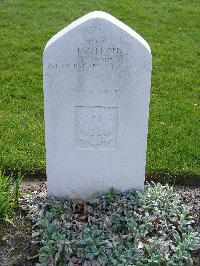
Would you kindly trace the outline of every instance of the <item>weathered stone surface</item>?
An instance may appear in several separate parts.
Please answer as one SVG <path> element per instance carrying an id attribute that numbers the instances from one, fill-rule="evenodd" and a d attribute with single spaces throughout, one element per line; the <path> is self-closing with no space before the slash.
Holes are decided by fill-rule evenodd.
<path id="1" fill-rule="evenodd" d="M 111 15 L 101 12 L 92 12 L 72 23 L 50 39 L 45 48 L 43 60 L 45 105 L 45 128 L 48 193 L 55 195 L 67 195 L 72 197 L 85 198 L 97 191 L 104 191 L 112 187 L 124 191 L 131 188 L 142 189 L 144 184 L 149 105 L 151 72 L 151 54 L 149 46 L 137 33 Z"/>

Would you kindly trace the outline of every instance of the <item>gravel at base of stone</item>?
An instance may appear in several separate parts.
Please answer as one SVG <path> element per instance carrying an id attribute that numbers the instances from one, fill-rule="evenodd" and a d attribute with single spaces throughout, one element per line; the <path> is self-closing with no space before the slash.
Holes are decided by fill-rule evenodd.
<path id="1" fill-rule="evenodd" d="M 35 221 L 40 217 L 42 216 L 44 209 L 45 211 L 45 206 L 49 205 L 50 201 L 52 201 L 52 198 L 47 196 L 47 186 L 45 181 L 38 181 L 32 181 L 24 182 L 22 186 L 22 192 L 27 192 L 27 189 L 30 193 L 31 194 L 26 194 L 26 196 L 22 197 L 21 202 L 20 202 L 23 209 L 27 210 L 28 212 L 29 217 L 34 221 Z M 192 213 L 196 223 L 196 229 L 199 233 L 200 231 L 200 188 L 198 187 L 179 186 L 175 186 L 176 191 L 180 194 L 182 202 L 190 206 Z"/>
<path id="2" fill-rule="evenodd" d="M 84 222 L 88 224 L 93 223 L 96 218 L 99 219 L 99 213 L 105 217 L 108 213 L 108 218 L 104 220 L 104 221 L 109 228 L 111 222 L 109 218 L 110 213 L 114 210 L 108 209 L 105 205 L 105 201 L 102 199 L 101 194 L 97 195 L 90 199 L 89 203 L 85 204 L 85 202 L 80 200 L 75 201 L 68 199 L 64 199 L 64 208 L 71 204 L 73 205 L 74 210 L 66 226 L 69 230 L 73 232 L 75 238 L 77 233 L 83 230 L 85 225 Z M 61 200 L 60 198 L 47 196 L 46 183 L 42 182 L 40 185 L 35 187 L 30 194 L 25 193 L 21 200 L 20 204 L 22 209 L 27 211 L 29 217 L 33 222 L 33 223 L 37 222 L 39 218 L 43 217 L 44 213 L 49 210 L 49 206 L 59 205 Z M 178 186 L 174 188 L 180 194 L 182 203 L 190 206 L 195 222 L 194 229 L 200 233 L 200 188 L 192 187 L 182 187 Z M 115 197 L 115 201 L 112 205 L 117 213 L 123 212 L 123 207 L 128 201 L 127 195 L 131 195 L 132 194 L 123 194 L 119 193 L 120 197 L 118 196 Z M 194 265 L 200 265 L 200 245 L 192 253 L 195 258 Z M 33 229 L 33 243 L 41 244 L 41 238 L 38 233 L 37 229 Z"/>

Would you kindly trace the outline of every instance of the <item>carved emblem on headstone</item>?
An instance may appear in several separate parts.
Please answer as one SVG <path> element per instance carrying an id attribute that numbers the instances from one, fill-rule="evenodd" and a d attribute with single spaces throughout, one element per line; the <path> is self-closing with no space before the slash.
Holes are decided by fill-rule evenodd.
<path id="1" fill-rule="evenodd" d="M 117 131 L 117 107 L 87 106 L 76 106 L 75 109 L 75 141 L 77 146 L 84 147 L 94 147 L 92 148 L 101 147 L 113 147 L 116 145 Z"/>

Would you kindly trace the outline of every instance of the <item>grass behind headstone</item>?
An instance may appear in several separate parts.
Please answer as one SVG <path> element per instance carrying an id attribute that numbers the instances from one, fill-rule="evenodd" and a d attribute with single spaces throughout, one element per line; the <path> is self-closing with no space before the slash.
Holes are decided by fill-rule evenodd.
<path id="1" fill-rule="evenodd" d="M 52 35 L 74 20 L 91 11 L 98 10 L 106 11 L 124 22 L 144 37 L 151 46 L 153 58 L 153 68 L 150 111 L 147 164 L 147 172 L 166 173 L 173 175 L 199 175 L 199 164 L 200 150 L 198 138 L 199 132 L 199 84 L 200 79 L 198 74 L 199 58 L 199 16 L 200 7 L 197 1 L 138 1 L 128 0 L 122 1 L 118 0 L 114 1 L 104 0 L 96 1 L 92 0 L 68 1 L 5 0 L 0 2 L 0 30 L 1 34 L 0 45 L 1 56 L 0 65 L 0 102 L 0 164 L 2 168 L 12 170 L 21 168 L 35 172 L 40 171 L 45 172 L 45 157 L 44 134 L 42 74 L 42 55 L 45 44 Z"/>

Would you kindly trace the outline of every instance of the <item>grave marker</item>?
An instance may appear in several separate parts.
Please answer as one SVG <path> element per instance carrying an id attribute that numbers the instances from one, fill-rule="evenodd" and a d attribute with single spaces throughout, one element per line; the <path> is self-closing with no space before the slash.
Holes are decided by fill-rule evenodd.
<path id="1" fill-rule="evenodd" d="M 151 54 L 149 46 L 143 38 L 127 26 L 107 13 L 101 12 L 92 12 L 70 24 L 50 39 L 45 48 L 43 60 L 45 115 L 46 160 L 48 193 L 55 195 L 65 195 L 76 198 L 85 198 L 98 191 L 105 191 L 112 187 L 124 191 L 133 188 L 142 189 L 144 185 L 149 106 L 151 71 Z"/>

